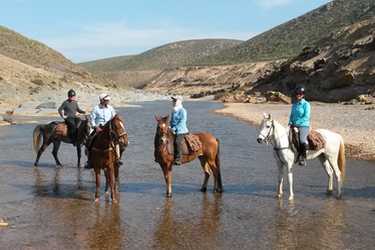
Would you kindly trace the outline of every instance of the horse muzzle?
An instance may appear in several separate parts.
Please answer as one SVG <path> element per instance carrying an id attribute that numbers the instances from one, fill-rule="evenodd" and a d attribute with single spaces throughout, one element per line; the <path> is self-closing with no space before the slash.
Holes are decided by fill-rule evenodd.
<path id="1" fill-rule="evenodd" d="M 257 141 L 259 144 L 263 143 L 264 139 L 260 137 L 259 138 L 258 136 Z"/>

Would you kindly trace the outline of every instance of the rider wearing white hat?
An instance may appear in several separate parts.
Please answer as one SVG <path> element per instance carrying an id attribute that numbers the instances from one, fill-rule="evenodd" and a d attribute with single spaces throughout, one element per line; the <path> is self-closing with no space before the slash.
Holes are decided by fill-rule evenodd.
<path id="1" fill-rule="evenodd" d="M 109 103 L 110 99 L 111 99 L 109 95 L 105 93 L 103 93 L 99 95 L 99 99 L 100 103 L 99 104 L 95 106 L 90 115 L 91 126 L 96 130 L 93 132 L 88 140 L 87 145 L 86 143 L 87 148 L 88 160 L 91 149 L 91 146 L 95 136 L 96 135 L 102 131 L 101 125 L 102 126 L 112 119 L 116 114 L 116 113 L 114 109 Z M 85 167 L 86 168 L 92 168 L 91 163 L 90 165 L 89 159 Z"/>

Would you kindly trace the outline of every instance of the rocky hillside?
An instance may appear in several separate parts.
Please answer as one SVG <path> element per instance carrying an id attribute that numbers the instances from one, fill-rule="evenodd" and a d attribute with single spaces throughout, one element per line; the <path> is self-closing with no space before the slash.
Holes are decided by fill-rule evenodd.
<path id="1" fill-rule="evenodd" d="M 142 86 L 158 75 L 163 69 L 171 69 L 188 65 L 192 65 L 196 61 L 202 58 L 220 51 L 240 44 L 242 41 L 237 40 L 219 39 L 203 39 L 201 40 L 192 40 L 176 42 L 164 45 L 147 51 L 141 54 L 132 56 L 123 56 L 82 63 L 81 65 L 90 71 L 95 73 L 99 73 L 103 76 L 107 77 L 115 81 L 120 85 L 139 87 Z"/>
<path id="2" fill-rule="evenodd" d="M 289 58 L 298 55 L 303 48 L 313 46 L 323 37 L 331 33 L 336 33 L 338 29 L 358 21 L 366 19 L 375 16 L 375 0 L 335 0 L 302 16 L 280 25 L 249 40 L 234 47 L 222 51 L 217 54 L 202 58 L 194 63 L 197 65 L 235 64 L 239 63 Z"/>
<path id="3" fill-rule="evenodd" d="M 111 82 L 95 76 L 68 60 L 64 56 L 45 45 L 39 42 L 27 38 L 18 33 L 1 26 L 0 27 L 0 110 L 7 109 L 13 109 L 28 101 L 43 99 L 53 98 L 60 95 L 65 96 L 67 89 L 72 88 L 79 89 L 86 92 L 90 92 L 115 86 Z"/>
<path id="4" fill-rule="evenodd" d="M 329 36 L 319 41 L 315 47 L 307 48 L 297 56 L 282 64 L 280 68 L 271 74 L 264 76 L 254 83 L 243 86 L 239 91 L 244 91 L 244 95 L 251 95 L 257 92 L 264 93 L 271 90 L 276 90 L 286 94 L 290 94 L 297 84 L 304 84 L 307 90 L 307 98 L 311 100 L 330 102 L 346 101 L 356 98 L 361 95 L 375 96 L 375 18 L 371 18 L 348 26 Z"/>
<path id="5" fill-rule="evenodd" d="M 230 102 L 262 102 L 269 100 L 288 102 L 288 96 L 298 83 L 307 86 L 307 99 L 328 102 L 346 101 L 357 98 L 361 95 L 375 95 L 375 17 L 342 28 L 317 42 L 315 46 L 303 48 L 298 55 L 288 60 L 283 60 L 222 66 L 204 66 L 186 67 L 164 71 L 144 88 L 155 91 L 163 91 L 169 93 L 188 94 L 194 97 L 199 97 L 214 94 L 217 99 Z"/>

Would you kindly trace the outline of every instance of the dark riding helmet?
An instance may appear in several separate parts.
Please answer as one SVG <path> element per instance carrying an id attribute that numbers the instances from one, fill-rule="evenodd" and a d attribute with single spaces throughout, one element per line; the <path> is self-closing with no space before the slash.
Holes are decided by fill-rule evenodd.
<path id="1" fill-rule="evenodd" d="M 68 92 L 68 97 L 71 97 L 76 96 L 76 92 L 72 89 L 71 88 Z"/>
<path id="2" fill-rule="evenodd" d="M 302 86 L 297 86 L 294 91 L 295 94 L 305 94 L 305 88 Z"/>

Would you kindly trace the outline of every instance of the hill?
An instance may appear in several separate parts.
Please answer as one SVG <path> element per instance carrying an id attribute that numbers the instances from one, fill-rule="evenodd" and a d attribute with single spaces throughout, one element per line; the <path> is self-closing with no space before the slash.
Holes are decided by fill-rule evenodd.
<path id="1" fill-rule="evenodd" d="M 290 58 L 297 55 L 305 47 L 313 46 L 323 37 L 330 33 L 334 33 L 339 29 L 355 22 L 375 16 L 375 1 L 371 0 L 334 0 L 323 6 L 276 27 L 232 48 L 226 49 L 216 54 L 198 60 L 194 62 L 197 65 L 208 65 L 229 64 Z"/>
<path id="2" fill-rule="evenodd" d="M 91 62 L 82 63 L 81 65 L 94 72 L 105 72 L 139 70 L 143 70 L 168 69 L 183 66 L 190 65 L 195 61 L 207 56 L 218 52 L 221 50 L 232 47 L 241 43 L 239 40 L 215 39 L 204 39 L 200 40 L 190 40 L 171 43 L 152 49 L 138 55 L 130 56 L 123 56 L 99 60 Z"/>

